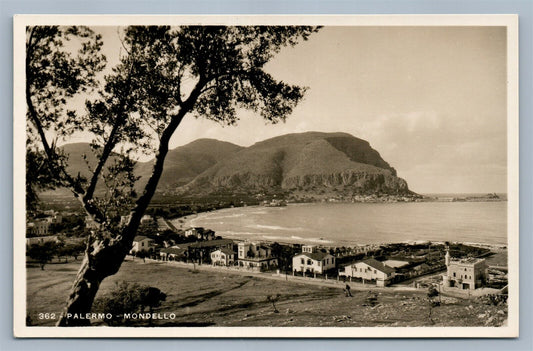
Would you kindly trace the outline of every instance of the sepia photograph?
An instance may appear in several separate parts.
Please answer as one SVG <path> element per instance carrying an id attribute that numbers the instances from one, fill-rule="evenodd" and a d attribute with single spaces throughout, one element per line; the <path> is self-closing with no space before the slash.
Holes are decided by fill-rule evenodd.
<path id="1" fill-rule="evenodd" d="M 20 15 L 14 19 L 14 320 L 16 337 L 518 337 L 518 21 L 514 15 L 324 16 L 87 16 Z"/>

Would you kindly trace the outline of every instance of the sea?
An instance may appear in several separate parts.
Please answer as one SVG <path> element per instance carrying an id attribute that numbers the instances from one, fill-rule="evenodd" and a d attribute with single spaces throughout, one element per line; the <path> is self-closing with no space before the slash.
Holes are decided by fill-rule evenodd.
<path id="1" fill-rule="evenodd" d="M 175 227 L 198 226 L 212 229 L 219 235 L 226 238 L 273 241 L 288 243 L 311 243 L 327 246 L 350 246 L 398 242 L 446 242 L 480 243 L 501 246 L 507 245 L 507 200 L 493 202 L 420 202 L 398 203 L 318 203 L 290 204 L 284 207 L 272 207 L 252 206 L 225 209 L 189 216 L 181 221 L 174 220 Z"/>

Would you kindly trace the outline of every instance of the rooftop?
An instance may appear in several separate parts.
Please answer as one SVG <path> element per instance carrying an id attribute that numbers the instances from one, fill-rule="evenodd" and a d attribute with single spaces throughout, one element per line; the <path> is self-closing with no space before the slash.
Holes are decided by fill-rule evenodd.
<path id="1" fill-rule="evenodd" d="M 451 258 L 450 263 L 470 265 L 473 265 L 481 262 L 486 260 L 482 258 L 468 257 L 466 258 Z"/>
<path id="2" fill-rule="evenodd" d="M 165 248 L 161 249 L 160 253 L 174 254 L 179 255 L 183 254 L 186 250 L 187 249 L 180 248 L 168 247 L 170 248 Z"/>
<path id="3" fill-rule="evenodd" d="M 382 272 L 389 274 L 394 272 L 396 271 L 392 268 L 386 266 L 382 263 L 373 258 L 370 258 L 361 262 L 364 263 L 371 267 L 376 269 Z"/>
<path id="4" fill-rule="evenodd" d="M 150 240 L 154 240 L 152 239 L 151 239 L 145 236 L 141 235 L 136 235 L 138 236 L 135 236 L 133 241 L 135 242 L 139 242 L 147 239 Z"/>
<path id="5" fill-rule="evenodd" d="M 324 252 L 316 252 L 310 253 L 306 252 L 302 252 L 295 256 L 300 256 L 302 255 L 310 258 L 314 260 L 319 261 L 323 260 L 326 256 L 332 256 L 328 253 Z"/>
<path id="6" fill-rule="evenodd" d="M 189 247 L 196 248 L 202 248 L 215 247 L 223 245 L 233 244 L 233 240 L 229 239 L 220 239 L 216 240 L 206 241 L 200 242 L 196 242 L 192 244 L 189 245 Z"/>

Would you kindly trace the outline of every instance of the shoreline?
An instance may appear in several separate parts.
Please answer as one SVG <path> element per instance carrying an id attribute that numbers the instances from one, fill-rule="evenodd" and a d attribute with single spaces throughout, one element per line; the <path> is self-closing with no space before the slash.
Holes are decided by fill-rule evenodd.
<path id="1" fill-rule="evenodd" d="M 225 235 L 222 232 L 222 238 L 240 241 L 244 241 L 248 240 L 255 241 L 260 241 L 270 243 L 303 244 L 316 245 L 327 248 L 345 247 L 350 248 L 378 247 L 382 246 L 398 244 L 405 244 L 412 245 L 429 243 L 439 245 L 444 245 L 446 240 L 410 240 L 394 241 L 371 243 L 363 243 L 357 244 L 349 241 L 329 240 L 325 237 L 319 239 L 315 238 L 304 238 L 300 237 L 296 238 L 289 236 L 286 237 L 280 236 L 274 239 L 275 233 L 251 233 L 248 235 L 239 234 L 231 235 Z M 223 209 L 195 214 L 169 220 L 175 227 L 183 230 L 187 228 L 197 226 L 193 223 L 195 219 L 198 219 L 202 214 L 234 210 L 235 208 L 225 208 Z M 448 241 L 455 244 L 459 243 L 470 246 L 486 248 L 492 251 L 503 250 L 507 250 L 508 244 L 465 241 Z M 264 208 L 260 205 L 248 206 L 245 208 Z M 255 236 L 260 236 L 260 239 L 252 238 Z M 184 223 L 179 223 L 180 219 Z"/>

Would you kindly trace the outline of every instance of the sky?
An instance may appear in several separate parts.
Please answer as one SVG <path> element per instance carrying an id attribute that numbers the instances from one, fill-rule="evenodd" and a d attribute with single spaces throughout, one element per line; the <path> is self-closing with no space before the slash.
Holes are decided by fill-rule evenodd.
<path id="1" fill-rule="evenodd" d="M 211 121 L 186 116 L 171 140 L 171 149 L 201 138 L 214 138 L 245 146 L 279 135 L 306 131 L 345 132 L 368 141 L 408 184 L 411 190 L 420 193 L 474 193 L 507 192 L 506 73 L 506 33 L 504 27 L 339 27 L 328 26 L 294 47 L 285 48 L 265 67 L 277 80 L 309 87 L 305 97 L 285 122 L 274 125 L 265 123 L 258 115 L 245 111 L 239 111 L 240 120 L 237 126 L 223 127 Z M 103 35 L 105 53 L 111 66 L 117 62 L 121 47 L 117 27 L 93 27 Z"/>

